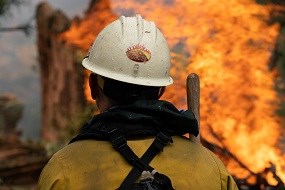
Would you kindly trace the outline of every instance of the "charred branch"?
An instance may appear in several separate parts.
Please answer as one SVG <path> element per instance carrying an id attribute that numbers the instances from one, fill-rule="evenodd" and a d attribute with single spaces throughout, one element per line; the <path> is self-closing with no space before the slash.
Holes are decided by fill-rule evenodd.
<path id="1" fill-rule="evenodd" d="M 244 190 L 264 190 L 262 189 L 271 190 L 284 190 L 285 187 L 283 182 L 276 172 L 276 168 L 274 164 L 270 162 L 270 166 L 264 169 L 263 171 L 256 173 L 250 170 L 238 157 L 234 155 L 223 141 L 223 139 L 217 134 L 215 132 L 211 127 L 210 129 L 211 135 L 217 139 L 221 145 L 217 145 L 206 140 L 206 139 L 202 138 L 201 141 L 203 145 L 212 151 L 216 154 L 221 156 L 223 159 L 236 161 L 235 162 L 243 169 L 250 173 L 249 174 L 246 178 L 242 179 L 233 176 L 239 188 L 239 189 Z M 271 173 L 273 177 L 277 182 L 277 185 L 271 185 L 268 181 L 266 177 L 268 173 Z M 249 182 L 249 178 L 255 178 L 255 183 L 253 183 L 253 184 Z"/>
<path id="2" fill-rule="evenodd" d="M 30 36 L 32 32 L 34 29 L 34 27 L 32 25 L 32 21 L 34 20 L 34 16 L 30 18 L 26 23 L 18 25 L 19 26 L 7 27 L 0 27 L 0 32 L 14 32 L 18 31 L 23 32 L 26 36 Z"/>
<path id="3" fill-rule="evenodd" d="M 201 140 L 203 145 L 208 148 L 214 152 L 219 155 L 221 155 L 228 160 L 234 160 L 239 166 L 247 171 L 252 175 L 257 175 L 252 171 L 241 161 L 235 156 L 223 142 L 223 140 L 220 136 L 216 134 L 212 128 L 210 128 L 210 131 L 213 137 L 214 137 L 219 141 L 222 146 L 219 146 L 215 144 L 209 142 L 205 139 L 204 138 Z"/>
<path id="4" fill-rule="evenodd" d="M 22 25 L 13 27 L 1 28 L 0 27 L 0 32 L 7 32 L 22 31 L 26 36 L 30 36 L 31 32 L 32 32 L 33 28 L 32 26 L 28 24 L 29 25 Z"/>

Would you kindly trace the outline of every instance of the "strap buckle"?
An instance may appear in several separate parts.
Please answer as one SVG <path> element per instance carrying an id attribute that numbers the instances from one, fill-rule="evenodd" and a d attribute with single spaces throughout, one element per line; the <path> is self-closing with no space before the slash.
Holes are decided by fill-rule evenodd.
<path id="1" fill-rule="evenodd" d="M 126 139 L 121 135 L 119 136 L 115 139 L 111 141 L 116 150 L 123 148 L 122 147 L 127 145 L 127 143 Z"/>
<path id="2" fill-rule="evenodd" d="M 102 126 L 100 129 L 101 132 L 105 134 L 109 135 L 115 132 L 116 130 L 117 132 L 117 127 L 109 126 Z"/>
<path id="3" fill-rule="evenodd" d="M 167 144 L 169 142 L 173 143 L 173 141 L 171 137 L 172 136 L 168 136 L 164 134 L 166 133 L 160 132 L 157 134 L 157 139 L 163 143 L 163 144 Z"/>
<path id="4" fill-rule="evenodd" d="M 163 133 L 164 132 L 159 132 L 156 137 L 156 138 L 154 142 L 155 147 L 156 147 L 161 151 L 162 151 L 165 145 L 170 142 L 173 143 L 173 141 L 171 137 L 172 136 L 168 136 Z"/>
<path id="5" fill-rule="evenodd" d="M 106 126 L 108 127 L 103 127 L 101 128 L 101 132 L 102 132 L 108 137 L 111 142 L 113 146 L 116 150 L 120 149 L 124 146 L 127 145 L 127 141 L 124 136 L 120 133 L 117 127 L 113 126 Z"/>

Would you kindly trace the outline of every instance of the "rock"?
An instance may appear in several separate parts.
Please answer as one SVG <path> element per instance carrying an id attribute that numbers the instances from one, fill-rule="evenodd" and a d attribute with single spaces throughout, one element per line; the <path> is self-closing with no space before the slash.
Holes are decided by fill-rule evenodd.
<path id="1" fill-rule="evenodd" d="M 16 128 L 17 124 L 22 117 L 24 108 L 23 103 L 19 101 L 16 97 L 10 94 L 0 95 L 0 134 L 6 135 L 9 134 L 16 133 L 14 134 L 19 133 Z"/>

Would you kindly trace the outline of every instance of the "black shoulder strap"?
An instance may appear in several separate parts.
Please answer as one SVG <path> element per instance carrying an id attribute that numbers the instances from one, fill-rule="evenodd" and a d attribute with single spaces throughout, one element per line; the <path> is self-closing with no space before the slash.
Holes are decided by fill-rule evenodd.
<path id="1" fill-rule="evenodd" d="M 154 170 L 149 164 L 154 157 L 161 151 L 163 150 L 164 146 L 166 146 L 169 142 L 173 143 L 171 136 L 164 132 L 159 132 L 153 142 L 140 159 L 127 144 L 127 141 L 117 128 L 112 126 L 105 128 L 105 134 L 106 134 L 116 150 L 125 158 L 127 162 L 133 166 L 132 170 L 129 173 L 118 189 L 121 190 L 126 190 L 130 189 L 133 183 L 135 182 L 142 172 L 142 171 L 146 170 L 151 172 Z"/>

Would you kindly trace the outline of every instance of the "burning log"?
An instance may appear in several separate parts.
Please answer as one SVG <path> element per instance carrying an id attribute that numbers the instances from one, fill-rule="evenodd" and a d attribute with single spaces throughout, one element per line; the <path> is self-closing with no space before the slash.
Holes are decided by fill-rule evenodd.
<path id="1" fill-rule="evenodd" d="M 276 171 L 275 166 L 271 163 L 270 162 L 271 166 L 269 167 L 264 169 L 264 171 L 257 173 L 252 176 L 247 177 L 249 178 L 243 179 L 236 179 L 237 184 L 240 190 L 284 190 L 285 188 L 284 183 L 279 177 L 276 173 Z M 276 185 L 271 185 L 268 181 L 266 175 L 269 175 L 267 174 L 272 174 L 277 183 Z M 246 181 L 251 177 L 253 177 L 256 179 L 255 183 L 250 183 Z"/>
<path id="2" fill-rule="evenodd" d="M 223 161 L 225 163 L 232 161 L 236 162 L 239 166 L 241 168 L 247 171 L 248 173 L 247 177 L 243 178 L 236 177 L 233 173 L 233 176 L 240 190 L 284 190 L 285 187 L 283 182 L 276 172 L 276 167 L 273 163 L 269 162 L 270 166 L 265 168 L 264 169 L 263 171 L 259 172 L 254 172 L 248 167 L 233 153 L 230 150 L 227 146 L 223 141 L 223 139 L 212 130 L 211 131 L 212 135 L 216 138 L 217 138 L 220 145 L 215 144 L 210 142 L 203 138 L 201 140 L 202 144 L 209 149 L 219 156 Z M 272 185 L 268 180 L 268 175 L 269 175 L 271 174 L 277 183 L 276 185 Z"/>

